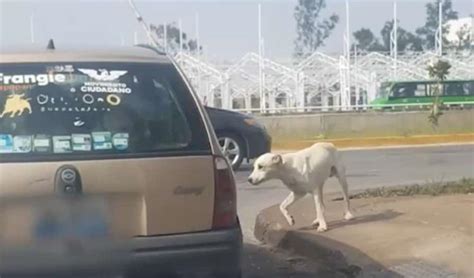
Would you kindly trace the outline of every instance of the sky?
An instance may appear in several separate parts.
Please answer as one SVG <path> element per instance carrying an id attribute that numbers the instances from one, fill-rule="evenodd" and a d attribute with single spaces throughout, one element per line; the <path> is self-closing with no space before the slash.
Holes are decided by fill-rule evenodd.
<path id="1" fill-rule="evenodd" d="M 246 53 L 258 50 L 258 3 L 262 4 L 262 30 L 265 47 L 265 55 L 275 59 L 288 59 L 293 53 L 294 40 L 296 36 L 296 25 L 293 14 L 297 0 L 216 0 L 212 1 L 196 0 L 192 1 L 170 0 L 135 0 L 137 6 L 148 23 L 158 24 L 176 22 L 181 18 L 184 30 L 190 37 L 195 37 L 195 16 L 199 15 L 199 38 L 205 54 L 210 60 L 215 59 L 237 60 Z M 109 47 L 133 44 L 135 31 L 140 42 L 146 42 L 145 34 L 136 19 L 126 0 L 0 0 L 0 48 L 31 44 L 30 19 L 33 18 L 34 42 L 46 45 L 49 38 L 54 38 L 57 47 L 63 46 L 98 47 Z M 363 27 L 372 29 L 378 35 L 385 21 L 391 20 L 393 13 L 393 0 L 350 0 L 350 26 L 351 32 Z M 340 16 L 340 21 L 321 50 L 328 53 L 342 53 L 345 27 L 345 4 L 343 0 L 326 0 L 327 6 L 322 16 L 328 16 L 334 13 Z M 401 27 L 411 31 L 424 24 L 426 0 L 398 0 L 398 15 Z M 474 0 L 452 0 L 454 9 L 458 11 L 461 18 L 474 14 Z"/>

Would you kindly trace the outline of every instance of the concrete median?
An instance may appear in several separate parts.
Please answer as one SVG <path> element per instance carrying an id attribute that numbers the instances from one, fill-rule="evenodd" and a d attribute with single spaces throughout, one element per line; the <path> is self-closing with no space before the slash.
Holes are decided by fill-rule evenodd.
<path id="1" fill-rule="evenodd" d="M 455 143 L 474 142 L 474 110 L 447 111 L 440 119 L 439 125 L 436 129 L 429 123 L 427 111 L 407 112 L 380 112 L 316 114 L 302 115 L 268 116 L 259 118 L 266 127 L 273 139 L 273 146 L 277 149 L 296 149 L 305 147 L 319 141 L 329 141 L 340 147 L 359 147 L 420 144 Z"/>

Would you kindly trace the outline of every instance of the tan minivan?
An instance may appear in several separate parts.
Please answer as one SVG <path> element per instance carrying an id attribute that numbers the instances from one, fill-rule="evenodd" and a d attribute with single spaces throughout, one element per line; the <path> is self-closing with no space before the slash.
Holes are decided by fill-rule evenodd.
<path id="1" fill-rule="evenodd" d="M 213 129 L 205 111 L 177 65 L 166 56 L 144 46 L 111 51 L 74 51 L 56 50 L 0 52 L 0 273 L 27 273 L 37 277 L 42 273 L 88 271 L 99 269 L 102 261 L 111 268 L 134 274 L 173 272 L 188 274 L 204 273 L 218 277 L 240 277 L 240 257 L 242 238 L 236 211 L 236 193 L 233 173 L 226 159 L 222 157 Z M 111 264 L 113 255 L 122 254 L 116 265 Z"/>

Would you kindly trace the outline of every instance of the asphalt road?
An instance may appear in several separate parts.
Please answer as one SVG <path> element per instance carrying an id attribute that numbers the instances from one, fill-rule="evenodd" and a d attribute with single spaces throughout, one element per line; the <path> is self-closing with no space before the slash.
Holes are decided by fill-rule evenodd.
<path id="1" fill-rule="evenodd" d="M 343 159 L 346 165 L 350 190 L 358 190 L 383 186 L 389 186 L 455 180 L 465 177 L 474 177 L 474 145 L 463 145 L 461 146 L 420 147 L 343 151 Z M 238 210 L 243 229 L 245 242 L 252 244 L 258 243 L 253 235 L 253 229 L 255 217 L 260 210 L 280 202 L 286 197 L 288 191 L 280 181 L 271 181 L 264 183 L 257 187 L 249 185 L 246 181 L 251 169 L 249 165 L 244 165 L 242 170 L 236 172 L 238 191 Z M 339 192 L 340 188 L 336 179 L 332 178 L 325 185 L 324 192 Z"/>

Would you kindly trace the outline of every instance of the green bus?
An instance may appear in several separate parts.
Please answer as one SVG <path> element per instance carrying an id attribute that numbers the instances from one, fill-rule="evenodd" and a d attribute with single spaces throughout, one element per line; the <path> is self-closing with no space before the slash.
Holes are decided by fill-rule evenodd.
<path id="1" fill-rule="evenodd" d="M 436 86 L 438 86 L 436 81 L 398 81 L 396 82 L 386 82 L 382 84 L 375 100 L 370 103 L 375 107 L 373 108 L 391 108 L 393 109 L 397 107 L 413 107 L 415 108 L 432 103 Z M 474 105 L 474 80 L 457 80 L 455 81 L 443 81 L 440 98 L 445 105 L 454 106 Z"/>

